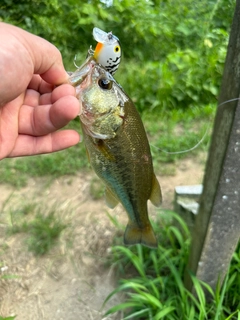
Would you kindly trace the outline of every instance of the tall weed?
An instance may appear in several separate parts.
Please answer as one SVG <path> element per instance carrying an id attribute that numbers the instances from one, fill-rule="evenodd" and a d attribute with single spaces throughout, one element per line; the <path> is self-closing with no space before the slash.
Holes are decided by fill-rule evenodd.
<path id="1" fill-rule="evenodd" d="M 114 314 L 121 310 L 124 320 L 129 319 L 143 320 L 147 319 L 154 320 L 162 319 L 171 320 L 185 319 L 196 320 L 200 320 L 209 319 L 213 320 L 238 319 L 240 315 L 239 295 L 240 287 L 239 283 L 234 283 L 237 287 L 234 292 L 230 289 L 233 284 L 233 279 L 239 276 L 239 251 L 236 251 L 227 277 L 221 290 L 218 288 L 214 293 L 209 285 L 198 280 L 195 276 L 191 275 L 195 294 L 191 293 L 186 289 L 182 280 L 188 257 L 190 238 L 188 230 L 185 224 L 178 215 L 172 212 L 165 212 L 160 215 L 159 219 L 155 225 L 156 233 L 159 234 L 159 245 L 157 250 L 152 250 L 138 245 L 134 247 L 127 248 L 120 246 L 116 246 L 112 248 L 112 258 L 117 272 L 121 273 L 121 279 L 117 288 L 106 298 L 106 303 L 113 295 L 122 293 L 123 297 L 123 302 L 113 307 L 107 311 L 106 315 Z M 212 303 L 206 302 L 205 295 L 207 290 L 212 298 Z M 229 302 L 229 294 L 234 302 Z"/>

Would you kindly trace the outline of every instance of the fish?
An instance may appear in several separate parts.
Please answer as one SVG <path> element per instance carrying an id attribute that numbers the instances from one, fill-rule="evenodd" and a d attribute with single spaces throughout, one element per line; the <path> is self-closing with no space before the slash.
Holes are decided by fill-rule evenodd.
<path id="1" fill-rule="evenodd" d="M 140 244 L 152 248 L 156 248 L 158 244 L 148 214 L 147 201 L 149 200 L 157 207 L 161 205 L 162 198 L 160 185 L 153 170 L 153 166 L 149 143 L 141 118 L 134 104 L 130 98 L 109 72 L 92 57 L 90 57 L 84 64 L 82 69 L 75 71 L 69 78 L 69 83 L 76 87 L 77 96 L 82 107 L 82 111 L 80 117 L 84 140 L 89 160 L 92 167 L 105 186 L 105 197 L 107 205 L 112 209 L 120 202 L 126 210 L 128 217 L 128 223 L 125 230 L 124 237 L 124 244 L 129 245 Z"/>

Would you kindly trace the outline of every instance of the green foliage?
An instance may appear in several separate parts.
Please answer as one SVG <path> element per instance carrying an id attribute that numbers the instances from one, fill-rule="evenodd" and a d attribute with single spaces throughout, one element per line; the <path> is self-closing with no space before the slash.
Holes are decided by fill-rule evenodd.
<path id="1" fill-rule="evenodd" d="M 161 169 L 161 175 L 165 172 L 160 168 L 164 166 L 164 171 L 166 167 L 165 163 L 173 163 L 177 160 L 188 156 L 197 157 L 201 151 L 206 152 L 208 148 L 210 139 L 211 131 L 210 129 L 213 121 L 214 110 L 213 106 L 208 106 L 190 109 L 187 113 L 181 110 L 174 110 L 170 113 L 161 113 L 156 117 L 155 113 L 151 114 L 143 113 L 143 122 L 147 131 L 151 147 L 151 151 L 153 158 L 154 166 L 157 170 Z"/>
<path id="2" fill-rule="evenodd" d="M 140 112 L 145 111 L 158 113 L 160 109 L 163 112 L 169 112 L 170 109 L 177 108 L 193 108 L 193 107 L 216 102 L 216 97 L 218 94 L 219 85 L 221 80 L 223 64 L 225 59 L 227 33 L 222 30 L 217 39 L 222 43 L 217 46 L 213 45 L 212 40 L 213 34 L 204 40 L 205 46 L 196 50 L 187 48 L 183 50 L 179 49 L 166 55 L 167 56 L 159 61 L 146 61 L 140 66 L 136 60 L 132 60 L 122 66 L 117 76 L 119 83 L 124 84 L 124 89 L 136 104 Z"/>
<path id="3" fill-rule="evenodd" d="M 61 233 L 66 227 L 56 216 L 53 210 L 47 213 L 43 213 L 39 210 L 35 211 L 36 205 L 34 204 L 25 204 L 23 207 L 16 211 L 10 212 L 12 226 L 8 230 L 8 234 L 23 233 L 27 234 L 26 242 L 28 246 L 29 251 L 33 252 L 36 255 L 41 255 L 46 254 L 50 250 L 57 240 Z M 32 216 L 29 215 L 32 214 Z"/>
<path id="4" fill-rule="evenodd" d="M 240 283 L 234 281 L 235 289 L 231 288 L 233 284 L 233 279 L 239 278 L 239 248 L 235 254 L 230 269 L 222 290 L 217 289 L 215 294 L 207 284 L 203 283 L 193 276 L 191 276 L 196 295 L 192 295 L 184 286 L 183 277 L 187 261 L 189 249 L 189 233 L 185 224 L 177 214 L 168 211 L 166 214 L 161 213 L 160 220 L 155 223 L 156 234 L 160 234 L 159 245 L 157 250 L 152 250 L 138 245 L 131 248 L 116 246 L 112 248 L 112 253 L 111 260 L 115 265 L 116 270 L 120 273 L 122 278 L 119 285 L 107 298 L 105 303 L 113 296 L 118 293 L 124 293 L 124 301 L 108 310 L 106 315 L 112 314 L 121 311 L 121 319 L 150 319 L 154 320 L 163 319 L 173 320 L 178 319 L 188 319 L 192 320 L 207 319 L 221 320 L 230 319 L 239 319 L 240 313 L 239 295 Z M 209 292 L 213 299 L 211 304 L 207 303 L 204 292 Z"/>
<path id="5" fill-rule="evenodd" d="M 105 1 L 93 0 L 89 1 L 65 0 L 39 0 L 29 1 L 21 0 L 16 3 L 12 0 L 3 0 L 0 5 L 0 19 L 7 22 L 20 26 L 47 39 L 56 45 L 61 51 L 67 68 L 73 69 L 73 58 L 77 53 L 77 63 L 81 64 L 85 58 L 90 45 L 95 46 L 95 42 L 92 38 L 92 28 L 96 26 L 107 31 L 112 30 L 119 38 L 122 45 L 124 58 L 120 69 L 121 75 L 117 74 L 117 78 L 129 94 L 137 103 L 139 110 L 179 108 L 186 108 L 191 107 L 195 104 L 202 104 L 214 102 L 217 96 L 225 57 L 228 38 L 235 5 L 235 0 L 206 0 L 202 1 L 180 0 L 154 0 L 150 1 L 142 0 Z"/>
<path id="6" fill-rule="evenodd" d="M 227 281 L 225 281 L 224 287 L 225 293 L 224 300 L 227 305 L 230 306 L 231 310 L 240 310 L 240 289 L 239 291 L 240 285 L 240 242 L 233 256 L 231 264 L 229 268 L 229 272 L 227 277 Z M 216 294 L 220 301 L 220 291 L 218 287 L 218 290 Z"/>
<path id="7" fill-rule="evenodd" d="M 16 316 L 2 317 L 0 315 L 0 320 L 12 320 L 16 318 Z"/>
<path id="8" fill-rule="evenodd" d="M 190 149 L 200 141 L 208 127 L 205 123 L 212 121 L 213 110 L 212 106 L 216 104 L 223 68 L 229 32 L 234 10 L 235 0 L 210 0 L 199 1 L 183 0 L 154 0 L 150 1 L 142 0 L 103 1 L 97 0 L 86 1 L 68 0 L 39 0 L 29 1 L 21 0 L 16 3 L 12 0 L 3 0 L 0 5 L 0 20 L 12 23 L 49 40 L 59 48 L 62 54 L 66 68 L 72 71 L 74 57 L 77 53 L 76 63 L 80 65 L 85 59 L 89 46 L 96 44 L 92 37 L 92 28 L 96 26 L 107 31 L 112 30 L 120 39 L 123 51 L 123 59 L 116 78 L 144 116 L 148 115 L 146 126 L 151 145 L 155 146 L 152 151 L 155 164 L 170 162 L 189 154 L 169 154 L 169 152 L 177 152 Z M 1 161 L 0 172 L 0 183 L 6 182 L 19 187 L 25 185 L 29 175 L 34 176 L 56 176 L 74 173 L 87 165 L 87 159 L 83 144 L 54 154 L 12 160 L 6 159 Z M 209 139 L 209 133 L 198 150 L 202 150 L 207 146 Z M 79 122 L 72 122 L 72 127 L 79 130 Z M 153 133 L 152 127 L 158 129 Z"/>

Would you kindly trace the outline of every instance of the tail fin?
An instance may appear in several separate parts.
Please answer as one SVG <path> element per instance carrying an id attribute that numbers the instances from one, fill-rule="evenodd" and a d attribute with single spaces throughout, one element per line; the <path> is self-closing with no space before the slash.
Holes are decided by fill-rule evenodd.
<path id="1" fill-rule="evenodd" d="M 125 231 L 124 238 L 124 244 L 127 245 L 141 244 L 151 248 L 157 248 L 157 240 L 153 231 L 152 227 L 150 223 L 145 227 L 144 228 L 140 228 L 136 225 L 128 223 L 128 224 Z"/>

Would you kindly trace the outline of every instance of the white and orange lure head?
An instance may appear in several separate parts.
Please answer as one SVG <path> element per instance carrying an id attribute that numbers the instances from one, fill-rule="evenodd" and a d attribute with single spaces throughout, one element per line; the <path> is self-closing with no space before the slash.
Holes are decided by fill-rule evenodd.
<path id="1" fill-rule="evenodd" d="M 94 59 L 101 65 L 112 75 L 116 72 L 120 63 L 121 59 L 121 47 L 119 41 L 119 40 L 116 36 L 112 34 L 112 32 L 107 33 L 98 28 L 95 27 L 93 30 L 93 35 L 94 39 L 98 42 L 93 55 Z"/>

